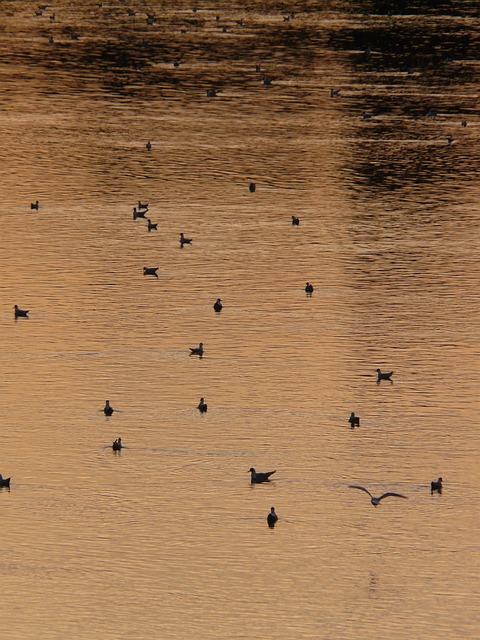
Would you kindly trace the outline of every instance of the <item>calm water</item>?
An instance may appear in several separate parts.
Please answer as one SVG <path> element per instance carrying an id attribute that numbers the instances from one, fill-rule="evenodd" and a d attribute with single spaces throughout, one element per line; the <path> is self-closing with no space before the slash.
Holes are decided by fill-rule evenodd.
<path id="1" fill-rule="evenodd" d="M 480 559 L 478 465 L 479 311 L 478 291 L 480 122 L 478 114 L 479 16 L 474 3 L 282 2 L 243 3 L 191 2 L 64 2 L 51 3 L 40 16 L 35 1 L 0 3 L 1 148 L 0 329 L 2 408 L 0 419 L 0 472 L 12 477 L 11 490 L 0 490 L 2 541 L 0 555 L 2 640 L 185 639 L 478 639 Z M 374 495 L 394 490 L 410 500 L 387 499 L 375 510 L 364 493 L 347 488 L 350 483 L 368 486 Z M 149 202 L 149 216 L 159 229 L 148 234 L 145 220 L 132 220 L 137 201 Z M 250 486 L 248 470 L 278 470 L 270 484 Z M 393 383 L 376 383 L 375 368 L 394 370 Z M 429 483 L 442 475 L 444 495 L 430 496 Z M 274 530 L 267 528 L 266 515 L 274 504 L 280 519 Z M 13 304 L 30 310 L 29 320 L 13 319 Z M 361 417 L 361 428 L 351 431 L 347 420 L 352 410 Z M 118 411 L 107 419 L 101 410 L 107 397 Z M 159 279 L 143 277 L 143 266 L 159 267 Z M 202 360 L 188 354 L 201 340 L 206 348 Z M 121 436 L 126 448 L 116 456 L 109 445 Z M 195 409 L 202 395 L 210 408 L 203 416 Z M 194 242 L 179 250 L 180 231 Z M 225 305 L 220 315 L 211 308 L 218 296 Z M 311 299 L 303 292 L 307 280 L 316 286 Z"/>

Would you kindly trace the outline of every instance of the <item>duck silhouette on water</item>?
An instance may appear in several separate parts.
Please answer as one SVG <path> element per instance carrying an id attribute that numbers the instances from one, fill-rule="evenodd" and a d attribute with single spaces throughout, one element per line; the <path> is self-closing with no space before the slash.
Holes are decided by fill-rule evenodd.
<path id="1" fill-rule="evenodd" d="M 201 357 L 202 357 L 204 353 L 203 342 L 200 342 L 198 347 L 194 348 L 190 348 L 190 355 L 197 355 Z"/>
<path id="2" fill-rule="evenodd" d="M 297 217 L 293 215 L 292 214 L 291 220 L 292 226 L 299 226 L 300 222 L 300 219 Z"/>
<path id="3" fill-rule="evenodd" d="M 373 496 L 372 495 L 369 490 L 361 486 L 355 485 L 348 485 L 349 488 L 353 488 L 361 490 L 365 492 L 370 496 L 371 500 L 371 504 L 376 508 L 380 503 L 380 501 L 389 496 L 393 497 L 397 497 L 407 499 L 407 497 L 401 494 L 396 493 L 392 492 L 387 492 L 383 494 L 378 498 Z"/>
<path id="4" fill-rule="evenodd" d="M 18 307 L 18 305 L 14 305 L 14 311 L 15 319 L 20 318 L 28 318 L 28 316 L 29 310 L 23 310 Z"/>
<path id="5" fill-rule="evenodd" d="M 140 218 L 145 219 L 146 215 L 146 210 L 141 210 L 141 211 L 135 207 L 133 209 L 133 218 L 134 222 L 137 218 Z"/>
<path id="6" fill-rule="evenodd" d="M 0 474 L 0 488 L 10 488 L 10 482 L 11 478 L 3 478 L 2 474 Z"/>
<path id="7" fill-rule="evenodd" d="M 355 427 L 355 426 L 360 427 L 360 418 L 357 416 L 356 416 L 354 412 L 351 412 L 351 414 L 348 420 L 350 424 L 352 429 L 356 428 Z"/>
<path id="8" fill-rule="evenodd" d="M 390 377 L 393 375 L 393 371 L 387 373 L 383 373 L 379 368 L 376 369 L 377 375 L 377 380 L 378 384 L 381 380 L 387 380 L 391 382 L 393 382 Z"/>
<path id="9" fill-rule="evenodd" d="M 208 408 L 203 397 L 199 399 L 201 400 L 200 401 L 197 407 L 197 408 L 200 412 L 201 413 L 206 413 Z"/>
<path id="10" fill-rule="evenodd" d="M 39 203 L 38 199 L 35 203 L 31 203 L 31 210 L 36 210 L 38 211 L 40 206 Z"/>
<path id="11" fill-rule="evenodd" d="M 267 522 L 269 527 L 273 529 L 278 520 L 278 516 L 275 511 L 275 507 L 271 507 L 270 513 L 267 516 Z"/>
<path id="12" fill-rule="evenodd" d="M 113 442 L 112 447 L 113 451 L 117 452 L 121 450 L 123 447 L 121 438 L 118 438 Z"/>
<path id="13" fill-rule="evenodd" d="M 251 475 L 251 484 L 270 482 L 269 477 L 277 472 L 275 470 L 267 472 L 256 472 L 255 468 L 250 468 L 249 471 Z"/>
<path id="14" fill-rule="evenodd" d="M 435 492 L 439 493 L 437 494 L 442 494 L 443 485 L 442 484 L 443 480 L 440 476 L 437 481 L 432 481 L 431 484 L 431 496 Z"/>
<path id="15" fill-rule="evenodd" d="M 217 298 L 217 299 L 213 306 L 215 312 L 220 313 L 222 310 L 223 306 L 220 298 Z"/>
<path id="16" fill-rule="evenodd" d="M 308 282 L 307 281 L 305 288 L 305 294 L 306 292 L 307 296 L 311 296 L 313 294 L 314 290 L 314 288 L 312 284 Z"/>
<path id="17" fill-rule="evenodd" d="M 104 408 L 103 411 L 106 416 L 110 416 L 113 414 L 114 410 L 111 406 L 109 400 L 106 400 L 106 403 Z"/>
<path id="18" fill-rule="evenodd" d="M 181 234 L 180 232 L 180 248 L 184 248 L 182 247 L 186 244 L 192 244 L 192 239 L 190 238 L 185 238 L 183 231 Z"/>
<path id="19" fill-rule="evenodd" d="M 157 227 L 158 223 L 153 223 L 152 224 L 151 219 L 147 219 L 147 228 L 149 232 L 153 230 L 157 230 Z"/>
<path id="20" fill-rule="evenodd" d="M 143 266 L 143 275 L 146 276 L 153 276 L 157 278 L 158 278 L 157 271 L 158 271 L 158 267 L 156 268 L 151 268 Z"/>

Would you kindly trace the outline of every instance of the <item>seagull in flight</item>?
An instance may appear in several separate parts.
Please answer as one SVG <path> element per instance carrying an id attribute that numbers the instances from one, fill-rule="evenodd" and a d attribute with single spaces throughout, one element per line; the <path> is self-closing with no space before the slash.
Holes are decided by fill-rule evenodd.
<path id="1" fill-rule="evenodd" d="M 361 490 L 367 493 L 371 498 L 371 503 L 375 508 L 379 505 L 381 500 L 385 498 L 390 496 L 408 499 L 407 497 L 401 494 L 396 493 L 392 492 L 388 492 L 383 494 L 379 497 L 375 497 L 365 488 L 361 486 L 357 485 L 349 485 L 348 484 L 349 488 L 353 488 Z"/>

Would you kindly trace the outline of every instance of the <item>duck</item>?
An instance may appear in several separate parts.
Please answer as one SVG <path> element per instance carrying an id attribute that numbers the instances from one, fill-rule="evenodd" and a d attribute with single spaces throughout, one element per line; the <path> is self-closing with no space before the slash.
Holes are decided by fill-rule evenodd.
<path id="1" fill-rule="evenodd" d="M 352 430 L 355 426 L 360 427 L 360 418 L 357 416 L 356 416 L 354 412 L 351 412 L 351 414 L 348 420 L 350 423 Z"/>
<path id="2" fill-rule="evenodd" d="M 254 484 L 267 482 L 271 481 L 269 480 L 270 476 L 277 472 L 275 470 L 267 472 L 256 472 L 256 471 L 253 467 L 248 470 L 251 474 L 251 484 Z"/>
<path id="3" fill-rule="evenodd" d="M 143 266 L 143 275 L 145 276 L 149 275 L 158 278 L 157 271 L 158 271 L 158 267 L 156 268 L 151 268 Z"/>
<path id="4" fill-rule="evenodd" d="M 144 210 L 148 210 L 149 204 L 147 203 L 143 203 L 140 201 L 138 201 L 137 207 L 139 211 Z"/>
<path id="5" fill-rule="evenodd" d="M 0 488 L 7 487 L 5 488 L 10 488 L 10 482 L 11 478 L 3 478 L 2 474 L 0 474 Z"/>
<path id="6" fill-rule="evenodd" d="M 133 210 L 133 220 L 137 220 L 135 219 L 140 218 L 146 219 L 145 218 L 146 211 L 142 210 L 143 211 L 138 210 L 137 207 L 134 207 Z"/>
<path id="7" fill-rule="evenodd" d="M 249 191 L 252 193 L 256 191 L 256 184 L 252 182 L 249 185 Z"/>
<path id="8" fill-rule="evenodd" d="M 201 357 L 202 357 L 204 353 L 203 344 L 204 343 L 200 342 L 198 347 L 194 348 L 190 348 L 191 353 L 189 354 L 192 355 L 198 355 Z"/>
<path id="9" fill-rule="evenodd" d="M 106 399 L 106 403 L 104 408 L 103 411 L 106 416 L 110 416 L 113 414 L 114 410 L 110 405 L 110 401 Z"/>
<path id="10" fill-rule="evenodd" d="M 183 248 L 184 244 L 190 244 L 192 243 L 192 239 L 188 238 L 185 238 L 183 233 L 184 232 L 180 233 L 180 247 Z"/>
<path id="11" fill-rule="evenodd" d="M 371 503 L 375 508 L 379 505 L 381 500 L 389 496 L 402 498 L 407 499 L 407 497 L 401 494 L 396 493 L 392 492 L 387 492 L 383 494 L 379 497 L 375 497 L 365 488 L 361 486 L 355 485 L 348 485 L 349 488 L 353 488 L 361 490 L 367 493 L 371 498 Z"/>
<path id="12" fill-rule="evenodd" d="M 31 203 L 31 210 L 39 210 L 39 203 L 38 199 L 35 203 Z"/>
<path id="13" fill-rule="evenodd" d="M 157 224 L 159 223 L 153 223 L 152 224 L 151 219 L 147 219 L 147 228 L 149 232 L 152 230 L 157 230 Z"/>
<path id="14" fill-rule="evenodd" d="M 432 481 L 431 484 L 431 494 L 433 495 L 434 492 L 438 492 L 440 494 L 442 493 L 442 489 L 443 487 L 442 483 L 443 481 L 442 477 L 439 477 L 437 481 Z"/>
<path id="15" fill-rule="evenodd" d="M 18 307 L 18 305 L 14 305 L 14 312 L 15 318 L 23 317 L 28 318 L 28 316 L 29 310 L 23 310 Z"/>
<path id="16" fill-rule="evenodd" d="M 295 226 L 299 226 L 300 222 L 300 219 L 297 217 L 293 215 L 292 214 L 291 221 L 292 225 Z"/>
<path id="17" fill-rule="evenodd" d="M 263 80 L 264 87 L 265 86 L 270 86 L 272 85 L 272 81 L 269 77 L 265 77 Z"/>
<path id="18" fill-rule="evenodd" d="M 271 507 L 270 513 L 267 516 L 267 520 L 268 526 L 273 529 L 275 525 L 278 520 L 278 516 L 275 512 L 275 508 Z"/>
<path id="19" fill-rule="evenodd" d="M 123 447 L 121 438 L 118 438 L 113 442 L 112 447 L 113 451 L 120 451 Z"/>
<path id="20" fill-rule="evenodd" d="M 197 407 L 201 414 L 207 412 L 208 407 L 207 406 L 203 397 L 199 399 L 201 400 L 200 401 Z"/>
<path id="21" fill-rule="evenodd" d="M 220 298 L 217 298 L 217 299 L 213 306 L 215 312 L 219 313 L 222 311 L 223 307 L 222 303 Z"/>
<path id="22" fill-rule="evenodd" d="M 147 151 L 151 151 L 152 147 L 152 145 L 150 141 L 149 141 L 146 143 L 146 147 Z"/>
<path id="23" fill-rule="evenodd" d="M 379 382 L 382 380 L 390 380 L 391 382 L 391 376 L 393 375 L 393 371 L 386 373 L 381 372 L 380 368 L 378 368 L 376 369 L 377 375 L 377 382 Z"/>
<path id="24" fill-rule="evenodd" d="M 306 294 L 311 296 L 313 294 L 314 290 L 314 288 L 312 284 L 308 282 L 307 281 L 305 288 L 305 290 Z"/>
<path id="25" fill-rule="evenodd" d="M 332 88 L 330 91 L 330 97 L 339 97 L 340 93 L 340 90 L 336 90 Z"/>
<path id="26" fill-rule="evenodd" d="M 209 88 L 206 92 L 207 97 L 210 98 L 217 97 L 218 93 L 216 89 L 214 88 L 210 89 Z"/>

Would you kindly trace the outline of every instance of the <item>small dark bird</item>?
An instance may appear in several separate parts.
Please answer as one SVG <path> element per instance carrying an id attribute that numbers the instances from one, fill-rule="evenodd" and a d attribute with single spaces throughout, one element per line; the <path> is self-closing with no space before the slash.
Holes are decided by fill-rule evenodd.
<path id="1" fill-rule="evenodd" d="M 293 227 L 294 226 L 299 226 L 300 222 L 300 219 L 297 217 L 293 215 L 292 215 L 291 219 Z"/>
<path id="2" fill-rule="evenodd" d="M 141 201 L 138 201 L 138 205 L 137 206 L 139 211 L 144 210 L 148 210 L 149 204 L 147 203 L 141 203 Z"/>
<path id="3" fill-rule="evenodd" d="M 313 294 L 314 290 L 314 288 L 312 284 L 308 282 L 307 282 L 305 287 L 305 291 L 307 295 L 311 296 Z"/>
<path id="4" fill-rule="evenodd" d="M 462 127 L 466 127 L 467 126 L 467 122 L 466 120 L 462 120 L 461 125 Z"/>
<path id="5" fill-rule="evenodd" d="M 219 297 L 214 304 L 213 307 L 215 312 L 220 313 L 222 310 L 223 306 Z"/>
<path id="6" fill-rule="evenodd" d="M 269 477 L 277 471 L 275 470 L 268 472 L 256 472 L 255 468 L 250 468 L 249 471 L 251 474 L 251 483 L 253 484 L 260 483 L 269 482 Z"/>
<path id="7" fill-rule="evenodd" d="M 206 92 L 207 97 L 210 98 L 217 97 L 218 93 L 216 89 L 214 88 L 210 89 L 209 88 Z"/>
<path id="8" fill-rule="evenodd" d="M 381 500 L 385 498 L 390 496 L 403 498 L 407 500 L 407 497 L 403 495 L 397 493 L 389 492 L 385 493 L 377 498 L 372 496 L 372 494 L 365 488 L 361 486 L 355 485 L 349 485 L 348 484 L 349 488 L 353 488 L 361 490 L 367 493 L 371 498 L 371 503 L 375 508 L 379 505 Z"/>
<path id="9" fill-rule="evenodd" d="M 152 145 L 150 141 L 148 141 L 146 145 L 146 147 L 147 151 L 151 151 L 152 147 Z"/>
<path id="10" fill-rule="evenodd" d="M 135 219 L 140 218 L 146 219 L 145 218 L 146 211 L 140 211 L 135 207 L 134 206 L 133 213 L 133 220 L 137 220 Z"/>
<path id="11" fill-rule="evenodd" d="M 340 94 L 340 90 L 331 89 L 330 92 L 330 97 L 338 97 Z"/>
<path id="12" fill-rule="evenodd" d="M 118 438 L 113 442 L 112 447 L 113 451 L 120 451 L 122 448 L 123 447 L 121 438 Z"/>
<path id="13" fill-rule="evenodd" d="M 270 513 L 267 516 L 267 520 L 268 526 L 273 529 L 275 525 L 278 520 L 278 516 L 275 512 L 275 508 L 271 507 Z"/>
<path id="14" fill-rule="evenodd" d="M 143 267 L 143 275 L 145 276 L 149 275 L 158 278 L 157 272 L 159 267 L 155 268 Z"/>
<path id="15" fill-rule="evenodd" d="M 203 355 L 204 351 L 202 342 L 200 342 L 199 345 L 199 347 L 195 348 L 190 348 L 191 353 L 189 354 L 192 355 L 199 355 L 201 358 Z"/>
<path id="16" fill-rule="evenodd" d="M 193 239 L 185 238 L 183 233 L 180 233 L 180 248 L 184 248 L 182 247 L 186 244 L 191 244 Z"/>
<path id="17" fill-rule="evenodd" d="M 269 77 L 265 77 L 263 80 L 264 87 L 265 86 L 270 86 L 272 85 L 272 81 Z"/>
<path id="18" fill-rule="evenodd" d="M 348 420 L 350 423 L 352 430 L 355 426 L 360 427 L 360 418 L 357 416 L 356 416 L 354 412 L 352 412 Z"/>
<path id="19" fill-rule="evenodd" d="M 437 493 L 442 494 L 442 488 L 443 488 L 442 484 L 443 480 L 440 476 L 437 481 L 432 481 L 431 484 L 431 494 L 432 496 L 434 492 L 439 492 Z"/>
<path id="20" fill-rule="evenodd" d="M 3 478 L 3 477 L 0 473 L 0 488 L 7 487 L 5 488 L 10 488 L 10 482 L 11 478 Z"/>
<path id="21" fill-rule="evenodd" d="M 202 397 L 197 407 L 201 414 L 207 412 L 208 407 L 204 400 L 204 398 Z"/>
<path id="22" fill-rule="evenodd" d="M 391 382 L 391 377 L 393 373 L 393 371 L 386 373 L 382 373 L 379 367 L 376 370 L 378 376 L 377 378 L 377 382 L 379 382 L 382 380 L 390 380 Z"/>
<path id="23" fill-rule="evenodd" d="M 147 219 L 147 228 L 149 232 L 152 230 L 157 230 L 157 224 L 159 223 L 152 223 L 150 219 Z"/>
<path id="24" fill-rule="evenodd" d="M 110 401 L 106 399 L 106 403 L 104 408 L 103 411 L 106 416 L 110 416 L 113 414 L 114 410 L 110 405 Z"/>
<path id="25" fill-rule="evenodd" d="M 15 319 L 18 318 L 23 317 L 27 318 L 28 316 L 29 310 L 24 310 L 20 309 L 17 305 L 14 305 L 14 311 Z"/>
<path id="26" fill-rule="evenodd" d="M 251 193 L 255 192 L 256 188 L 256 184 L 252 182 L 252 183 L 249 184 L 249 190 Z"/>
<path id="27" fill-rule="evenodd" d="M 39 203 L 38 199 L 35 203 L 31 203 L 31 210 L 39 210 Z"/>

